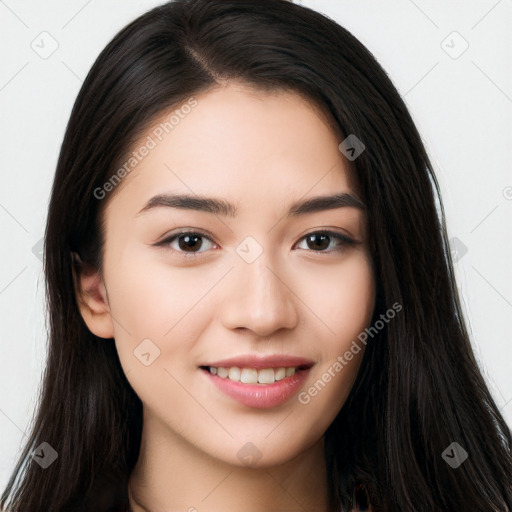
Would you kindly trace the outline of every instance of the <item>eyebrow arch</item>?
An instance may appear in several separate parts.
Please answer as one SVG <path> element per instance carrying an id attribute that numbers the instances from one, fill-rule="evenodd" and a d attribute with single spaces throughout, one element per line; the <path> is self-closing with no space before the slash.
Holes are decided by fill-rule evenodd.
<path id="1" fill-rule="evenodd" d="M 147 203 L 137 214 L 138 215 L 146 211 L 159 207 L 168 207 L 193 210 L 235 218 L 237 214 L 237 206 L 224 200 L 215 198 L 188 194 L 158 194 L 150 199 Z M 344 207 L 354 207 L 362 210 L 366 209 L 364 203 L 354 195 L 345 192 L 326 196 L 319 196 L 296 202 L 291 205 L 286 215 L 288 217 L 294 217 L 326 210 Z"/>

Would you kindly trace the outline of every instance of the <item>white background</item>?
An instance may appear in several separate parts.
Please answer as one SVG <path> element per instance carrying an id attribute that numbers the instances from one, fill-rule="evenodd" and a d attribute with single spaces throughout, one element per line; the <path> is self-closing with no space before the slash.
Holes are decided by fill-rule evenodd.
<path id="1" fill-rule="evenodd" d="M 498 404 L 507 421 L 512 425 L 512 348 L 508 324 L 512 316 L 512 58 L 512 0 L 455 0 L 451 2 L 419 0 L 302 0 L 302 4 L 329 15 L 359 38 L 383 65 L 406 102 L 421 133 L 441 184 L 450 240 L 456 237 L 468 250 L 456 265 L 457 279 L 477 358 Z M 0 229 L 2 241 L 0 277 L 0 491 L 4 489 L 26 435 L 35 407 L 45 354 L 44 285 L 41 260 L 34 254 L 43 234 L 50 191 L 60 147 L 70 112 L 82 81 L 101 50 L 124 25 L 160 2 L 145 0 L 67 0 L 40 2 L 33 0 L 0 0 L 1 65 L 0 70 L 0 143 Z M 56 51 L 44 60 L 30 46 L 49 48 L 58 43 Z"/>

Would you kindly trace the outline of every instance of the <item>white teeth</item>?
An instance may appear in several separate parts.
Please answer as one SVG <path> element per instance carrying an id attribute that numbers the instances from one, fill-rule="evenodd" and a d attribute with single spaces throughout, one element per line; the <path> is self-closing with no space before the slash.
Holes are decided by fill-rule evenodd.
<path id="1" fill-rule="evenodd" d="M 248 384 L 252 383 L 254 384 L 258 382 L 258 371 L 255 369 L 244 368 L 241 372 L 241 377 L 240 381 L 243 383 L 248 383 Z"/>
<path id="2" fill-rule="evenodd" d="M 236 367 L 231 367 L 229 370 L 228 377 L 230 380 L 235 381 L 240 381 L 240 374 L 241 376 L 240 368 Z"/>
<path id="3" fill-rule="evenodd" d="M 275 370 L 275 375 L 274 377 L 276 381 L 282 380 L 286 375 L 285 371 L 286 372 L 285 368 L 282 368 L 282 367 Z"/>
<path id="4" fill-rule="evenodd" d="M 258 372 L 258 383 L 266 384 L 270 384 L 274 382 L 275 382 L 274 374 L 274 370 L 270 368 L 268 369 L 263 369 Z"/>
<path id="5" fill-rule="evenodd" d="M 228 369 L 221 367 L 220 366 L 217 370 L 217 374 L 219 377 L 226 378 L 228 375 Z"/>
<path id="6" fill-rule="evenodd" d="M 275 368 L 269 368 L 257 370 L 253 368 L 245 368 L 233 367 L 229 368 L 219 367 L 214 367 L 210 366 L 209 370 L 211 374 L 216 375 L 222 378 L 228 378 L 233 381 L 249 384 L 271 384 L 284 378 L 294 375 L 296 371 L 296 367 L 291 367 L 287 368 L 283 367 Z"/>

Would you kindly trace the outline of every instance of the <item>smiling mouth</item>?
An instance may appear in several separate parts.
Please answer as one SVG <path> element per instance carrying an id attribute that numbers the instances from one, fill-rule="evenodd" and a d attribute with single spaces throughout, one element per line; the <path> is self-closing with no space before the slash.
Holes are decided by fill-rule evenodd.
<path id="1" fill-rule="evenodd" d="M 212 375 L 235 382 L 244 384 L 261 385 L 268 385 L 282 380 L 309 369 L 311 365 L 294 366 L 269 368 L 258 369 L 249 367 L 224 367 L 200 366 L 199 368 Z"/>

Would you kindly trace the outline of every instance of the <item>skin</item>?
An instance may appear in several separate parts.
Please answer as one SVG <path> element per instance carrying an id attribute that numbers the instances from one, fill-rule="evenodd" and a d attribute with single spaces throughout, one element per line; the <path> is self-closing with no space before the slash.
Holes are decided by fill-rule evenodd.
<path id="1" fill-rule="evenodd" d="M 335 511 L 329 491 L 324 455 L 324 434 L 345 402 L 357 374 L 365 347 L 306 405 L 299 402 L 296 395 L 278 407 L 263 409 L 247 408 L 220 392 L 197 366 L 240 354 L 295 354 L 315 361 L 302 392 L 318 381 L 370 322 L 375 303 L 375 282 L 366 237 L 365 211 L 352 207 L 335 208 L 288 219 L 284 217 L 289 205 L 298 200 L 341 192 L 358 193 L 350 163 L 337 148 L 342 139 L 324 114 L 294 92 L 260 92 L 240 83 L 230 82 L 197 96 L 198 105 L 125 177 L 105 209 L 105 245 L 103 274 L 92 271 L 81 276 L 79 297 L 81 313 L 91 332 L 115 343 L 127 379 L 143 402 L 144 423 L 140 456 L 130 480 L 132 510 L 171 511 Z M 222 198 L 238 206 L 237 218 L 184 209 L 160 207 L 138 213 L 152 196 L 170 192 L 191 193 Z M 211 238 L 202 238 L 185 260 L 177 238 L 165 246 L 155 246 L 179 228 L 205 232 Z M 305 235 L 327 228 L 363 243 L 344 247 L 335 236 L 322 250 L 308 244 Z M 264 252 L 249 265 L 235 250 L 248 235 L 258 242 Z M 160 349 L 160 355 L 146 367 L 133 353 L 145 338 Z M 236 454 L 250 441 L 262 456 L 249 468 Z"/>

